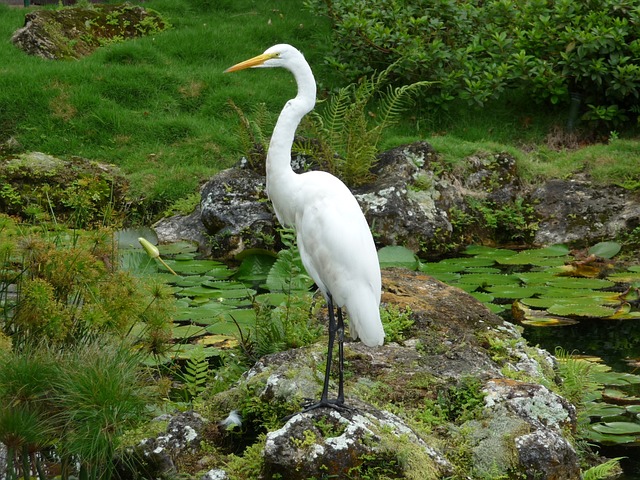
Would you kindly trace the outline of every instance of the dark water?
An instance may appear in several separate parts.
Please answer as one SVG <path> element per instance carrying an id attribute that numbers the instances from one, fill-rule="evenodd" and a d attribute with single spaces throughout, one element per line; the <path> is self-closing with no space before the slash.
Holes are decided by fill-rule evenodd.
<path id="1" fill-rule="evenodd" d="M 533 327 L 525 326 L 523 336 L 533 345 L 537 345 L 553 353 L 557 346 L 561 347 L 568 353 L 573 353 L 600 356 L 604 362 L 616 371 L 640 374 L 640 368 L 629 365 L 628 360 L 640 360 L 640 320 L 582 320 L 578 324 L 561 327 Z M 610 446 L 599 446 L 595 449 L 607 457 L 627 457 L 621 463 L 624 470 L 624 475 L 617 480 L 640 480 L 640 447 Z"/>

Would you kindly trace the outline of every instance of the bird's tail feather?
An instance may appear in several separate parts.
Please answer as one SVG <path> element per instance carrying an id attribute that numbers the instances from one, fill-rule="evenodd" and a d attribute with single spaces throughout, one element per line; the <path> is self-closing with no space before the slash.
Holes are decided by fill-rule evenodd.
<path id="1" fill-rule="evenodd" d="M 366 345 L 370 347 L 379 346 L 383 344 L 385 335 L 381 320 L 380 321 L 379 302 L 372 298 L 366 298 L 368 295 L 357 295 L 346 305 L 346 309 L 349 315 L 350 329 L 353 338 L 359 338 Z"/>

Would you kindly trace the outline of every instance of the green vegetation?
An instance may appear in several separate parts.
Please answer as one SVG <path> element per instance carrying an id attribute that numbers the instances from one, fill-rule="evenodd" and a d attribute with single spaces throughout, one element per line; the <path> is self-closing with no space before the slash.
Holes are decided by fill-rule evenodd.
<path id="1" fill-rule="evenodd" d="M 520 91 L 503 89 L 505 67 L 480 69 L 480 63 L 454 81 L 463 81 L 459 100 L 445 98 L 458 87 L 441 78 L 412 92 L 417 108 L 400 120 L 401 100 L 411 87 L 390 88 L 380 80 L 384 76 L 365 67 L 367 78 L 344 88 L 335 78 L 336 62 L 323 63 L 330 50 L 331 19 L 312 14 L 294 0 L 280 1 L 277 6 L 252 1 L 152 0 L 143 3 L 159 12 L 173 27 L 135 40 L 109 44 L 76 61 L 48 61 L 23 54 L 8 43 L 0 50 L 0 155 L 39 151 L 70 158 L 75 155 L 119 165 L 130 181 L 131 220 L 145 223 L 163 212 L 188 212 L 197 201 L 197 184 L 243 155 L 259 165 L 251 151 L 266 143 L 275 115 L 296 89 L 288 72 L 248 73 L 243 77 L 222 75 L 224 68 L 282 41 L 298 45 L 314 68 L 324 103 L 300 132 L 316 140 L 347 132 L 361 142 L 347 144 L 338 135 L 331 146 L 343 159 L 358 158 L 370 166 L 376 149 L 424 138 L 432 142 L 446 164 L 455 164 L 476 153 L 509 151 L 528 182 L 585 171 L 597 182 L 637 190 L 640 185 L 640 152 L 633 127 L 615 123 L 638 113 L 615 95 L 624 90 L 633 99 L 634 80 L 605 94 L 617 103 L 597 104 L 600 92 L 591 84 L 583 101 L 594 99 L 585 121 L 594 128 L 606 125 L 608 142 L 579 149 L 581 138 L 557 127 L 566 122 L 566 110 L 541 108 Z M 318 309 L 289 231 L 281 235 L 286 248 L 277 254 L 250 251 L 236 270 L 213 260 L 198 259 L 194 246 L 181 244 L 143 250 L 118 248 L 110 230 L 68 231 L 49 210 L 52 200 L 67 206 L 73 226 L 98 226 L 115 221 L 109 213 L 113 185 L 99 177 L 73 179 L 62 192 L 28 191 L 29 203 L 14 184 L 0 184 L 1 205 L 29 218 L 37 228 L 0 216 L 0 404 L 11 406 L 0 413 L 0 440 L 10 448 L 10 475 L 40 467 L 34 452 L 55 453 L 61 459 L 62 477 L 98 478 L 109 473 L 127 430 L 142 424 L 148 412 L 199 405 L 203 397 L 228 389 L 259 355 L 315 343 L 322 330 L 316 319 Z M 517 253 L 472 247 L 464 258 L 424 265 L 402 247 L 388 247 L 380 256 L 382 265 L 399 264 L 424 271 L 466 289 L 494 310 L 520 298 L 525 322 L 541 322 L 535 311 L 556 323 L 593 316 L 637 318 L 637 269 L 631 268 L 603 278 L 565 281 L 559 266 L 572 259 L 564 247 Z M 247 388 L 238 407 L 247 421 L 247 447 L 243 456 L 225 455 L 231 472 L 239 478 L 257 474 L 265 426 L 274 429 L 299 399 L 274 405 L 255 400 L 257 391 Z M 458 386 L 439 389 L 439 396 L 426 401 L 421 424 L 432 428 L 446 421 L 458 424 L 477 417 L 483 398 L 479 383 L 464 378 Z M 621 410 L 588 414 L 597 422 L 589 438 L 620 443 L 637 436 L 634 404 Z M 519 204 L 497 211 L 483 203 L 471 205 L 478 218 L 499 234 L 503 225 L 525 238 L 535 230 L 527 206 Z M 390 340 L 403 341 L 413 322 L 410 311 L 389 307 L 382 314 Z M 7 39 L 23 24 L 25 10 L 0 6 L 0 37 Z M 567 92 L 552 68 L 539 86 L 541 96 L 561 103 Z M 612 71 L 634 74 L 622 45 L 614 41 L 613 50 L 621 53 L 620 66 L 607 65 L 601 81 L 616 86 Z M 392 439 L 384 439 L 384 448 L 401 452 L 417 472 L 430 466 Z M 568 367 L 566 394 L 579 399 L 581 369 Z M 612 284 L 631 283 L 635 288 L 614 298 L 601 290 Z M 591 379 L 600 386 L 633 381 L 612 375 Z M 372 460 L 361 477 L 392 473 Z M 481 60 L 506 38 L 491 34 Z M 538 285 L 572 299 L 566 302 L 540 294 Z M 623 386 L 605 394 L 633 403 Z M 342 174 L 358 184 L 369 172 L 359 170 Z M 508 345 L 492 345 L 495 355 L 509 356 Z M 592 253 L 610 259 L 610 246 L 600 246 Z M 390 77 L 414 67 L 401 60 Z M 527 69 L 534 69 L 538 57 L 522 56 Z M 638 245 L 640 234 L 631 232 L 625 244 Z M 446 99 L 434 111 L 434 94 Z M 467 106 L 467 101 L 484 104 L 484 109 Z M 443 42 L 431 45 L 444 54 Z M 154 262 L 165 256 L 167 267 Z M 461 228 L 471 219 L 459 217 Z M 346 166 L 362 166 L 348 159 Z"/>
<path id="2" fill-rule="evenodd" d="M 334 49 L 326 60 L 351 79 L 394 64 L 393 70 L 402 82 L 413 82 L 416 78 L 437 82 L 426 98 L 429 104 L 447 106 L 452 100 L 462 100 L 470 104 L 485 105 L 489 100 L 500 98 L 506 90 L 523 89 L 535 102 L 546 100 L 553 104 L 584 101 L 587 106 L 583 119 L 611 127 L 638 116 L 638 97 L 640 93 L 640 71 L 638 38 L 636 26 L 640 20 L 637 1 L 629 1 L 622 6 L 614 0 L 595 3 L 562 1 L 518 2 L 514 0 L 476 1 L 462 3 L 450 0 L 414 0 L 410 2 L 375 1 L 364 4 L 356 0 L 313 0 L 308 3 L 318 12 L 327 15 L 333 21 Z"/>
<path id="3" fill-rule="evenodd" d="M 320 99 L 327 99 L 326 109 L 318 105 L 327 137 L 339 130 L 327 123 L 332 107 L 347 105 L 351 92 L 371 89 L 367 81 L 346 88 L 335 72 L 383 72 L 396 56 L 384 54 L 380 64 L 363 57 L 363 64 L 328 61 L 332 50 L 348 43 L 327 43 L 336 14 L 331 18 L 314 14 L 293 0 L 281 1 L 277 7 L 250 1 L 228 2 L 150 0 L 140 5 L 157 11 L 173 27 L 165 31 L 102 47 L 77 61 L 51 61 L 28 56 L 8 43 L 0 52 L 0 64 L 4 65 L 0 85 L 0 151 L 7 154 L 36 150 L 68 159 L 74 155 L 119 165 L 132 183 L 127 202 L 131 220 L 146 223 L 165 211 L 181 211 L 188 206 L 181 200 L 195 193 L 200 182 L 246 155 L 250 162 L 253 145 L 267 142 L 276 114 L 296 89 L 287 71 L 251 72 L 241 76 L 226 76 L 222 72 L 229 65 L 260 52 L 274 43 L 289 42 L 302 49 L 318 77 Z M 580 170 L 591 174 L 595 182 L 618 184 L 630 189 L 638 188 L 640 161 L 633 125 L 633 108 L 620 106 L 616 116 L 626 107 L 630 122 L 610 127 L 604 132 L 611 143 L 584 147 L 582 137 L 566 133 L 561 126 L 567 122 L 567 109 L 542 107 L 517 90 L 505 89 L 497 100 L 485 99 L 483 108 L 470 107 L 465 100 L 447 102 L 447 110 L 432 107 L 433 96 L 457 88 L 437 75 L 450 61 L 425 75 L 399 76 L 399 72 L 425 67 L 424 63 L 407 61 L 410 55 L 395 63 L 387 77 L 402 85 L 430 79 L 433 83 L 412 93 L 416 108 L 381 135 L 378 126 L 386 123 L 384 100 L 358 104 L 360 120 L 347 122 L 356 140 L 365 140 L 383 149 L 419 139 L 428 139 L 447 163 L 461 162 L 470 154 L 507 151 L 518 158 L 519 170 L 529 181 L 565 177 Z M 497 68 L 481 69 L 479 65 L 456 76 L 462 93 L 478 83 L 500 81 Z M 24 23 L 24 10 L 0 6 L 0 37 L 7 39 Z M 237 111 L 259 116 L 260 132 L 243 141 Z M 458 19 L 460 8 L 479 9 L 443 1 L 435 10 L 434 23 Z M 483 61 L 496 54 L 494 42 L 506 42 L 504 55 L 515 47 L 497 34 L 485 37 L 489 44 L 477 49 Z M 321 126 L 309 120 L 300 132 L 309 137 L 317 136 Z M 371 8 L 379 17 L 367 24 L 383 26 L 391 11 Z M 626 59 L 620 37 L 614 37 L 611 49 Z M 608 82 L 617 66 L 605 65 L 602 82 Z M 2 187 L 2 197 L 10 201 L 15 195 L 10 186 Z M 550 83 L 539 88 L 548 90 L 558 82 L 552 77 L 538 77 Z M 411 7 L 395 12 L 406 20 L 412 15 Z M 620 21 L 633 11 L 622 9 L 612 21 Z M 449 47 L 446 41 L 431 44 L 442 53 Z M 508 5 L 490 4 L 494 8 L 506 15 Z M 344 160 L 352 154 L 333 143 Z M 362 181 L 367 172 L 345 173 Z M 428 27 L 418 17 L 415 28 L 419 31 Z M 380 84 L 375 90 L 398 93 Z M 463 35 L 463 46 L 476 45 Z M 372 151 L 367 150 L 365 162 L 372 162 Z M 344 9 L 358 2 L 340 2 Z M 355 144 L 347 146 L 353 153 L 358 151 Z M 451 25 L 436 31 L 451 32 Z M 472 49 L 464 57 L 473 61 Z M 611 92 L 628 91 L 611 86 Z M 401 39 L 408 33 L 395 32 Z M 630 90 L 625 98 L 635 98 Z"/>
<path id="4" fill-rule="evenodd" d="M 222 75 L 227 66 L 261 52 L 270 45 L 281 42 L 293 43 L 303 49 L 319 74 L 322 62 L 321 56 L 329 23 L 301 8 L 296 1 L 282 2 L 275 8 L 270 5 L 251 2 L 206 2 L 191 0 L 139 2 L 159 12 L 174 27 L 164 32 L 106 46 L 76 61 L 51 61 L 29 56 L 8 43 L 0 51 L 0 62 L 3 66 L 0 85 L 0 150 L 12 152 L 39 151 L 65 158 L 75 155 L 118 165 L 128 176 L 132 185 L 130 196 L 133 220 L 146 222 L 174 202 L 196 191 L 198 184 L 219 170 L 236 162 L 244 153 L 238 140 L 236 115 L 226 102 L 231 98 L 245 111 L 258 102 L 268 102 L 269 111 L 276 112 L 296 91 L 286 72 L 272 72 L 268 75 L 236 77 Z M 23 25 L 25 10 L 0 5 L 0 37 L 8 40 L 16 29 Z"/>

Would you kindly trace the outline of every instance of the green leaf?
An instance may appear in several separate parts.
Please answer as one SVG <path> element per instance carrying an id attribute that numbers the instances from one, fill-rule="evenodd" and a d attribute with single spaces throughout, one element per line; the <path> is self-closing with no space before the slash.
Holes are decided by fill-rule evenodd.
<path id="1" fill-rule="evenodd" d="M 457 283 L 466 284 L 473 284 L 481 286 L 511 285 L 515 287 L 519 284 L 518 279 L 510 275 L 485 273 L 471 273 L 467 274 L 462 274 Z"/>
<path id="2" fill-rule="evenodd" d="M 621 245 L 616 242 L 608 241 L 606 242 L 601 242 L 591 247 L 587 252 L 591 255 L 595 255 L 602 258 L 609 259 L 613 257 L 618 254 L 621 249 Z"/>
<path id="3" fill-rule="evenodd" d="M 272 255 L 268 255 L 263 253 L 264 254 L 251 255 L 244 258 L 235 275 L 238 280 L 247 281 L 265 281 L 269 273 L 269 272 L 276 260 L 276 257 Z"/>
<path id="4" fill-rule="evenodd" d="M 486 289 L 493 294 L 496 298 L 517 299 L 521 299 L 533 296 L 540 293 L 540 287 L 523 287 L 504 285 L 498 285 L 496 286 L 487 287 Z"/>
<path id="5" fill-rule="evenodd" d="M 462 268 L 477 267 L 484 267 L 493 266 L 496 262 L 493 258 L 471 257 L 468 258 L 464 257 L 457 257 L 455 258 L 447 259 L 443 260 L 439 263 L 443 265 L 451 265 L 455 268 L 462 267 Z"/>
<path id="6" fill-rule="evenodd" d="M 595 424 L 591 426 L 592 429 L 600 433 L 611 435 L 640 435 L 640 423 L 624 422 L 605 422 L 603 423 Z"/>
<path id="7" fill-rule="evenodd" d="M 621 406 L 608 404 L 600 402 L 591 402 L 587 404 L 584 413 L 590 417 L 606 418 L 609 417 L 616 417 L 624 414 L 626 410 L 625 408 Z"/>
<path id="8" fill-rule="evenodd" d="M 185 325 L 173 327 L 172 332 L 174 338 L 183 340 L 184 339 L 188 339 L 205 334 L 206 332 L 205 328 L 197 325 Z"/>
<path id="9" fill-rule="evenodd" d="M 167 260 L 166 262 L 176 273 L 183 275 L 199 275 L 204 274 L 211 270 L 217 270 L 227 268 L 223 263 L 211 260 L 185 260 L 181 261 L 175 260 Z"/>
<path id="10" fill-rule="evenodd" d="M 466 265 L 459 264 L 445 263 L 440 262 L 436 263 L 428 262 L 423 263 L 421 262 L 419 266 L 419 270 L 430 275 L 434 276 L 442 274 L 450 274 L 454 273 L 459 272 L 467 268 Z"/>
<path id="11" fill-rule="evenodd" d="M 615 309 L 599 305 L 579 304 L 565 304 L 561 305 L 557 304 L 548 308 L 548 312 L 556 315 L 567 316 L 578 316 L 598 318 L 599 317 L 607 317 L 615 313 Z"/>
<path id="12" fill-rule="evenodd" d="M 554 277 L 547 282 L 548 285 L 560 288 L 571 289 L 600 289 L 612 287 L 615 283 L 611 281 L 603 279 L 592 278 L 570 277 Z"/>
<path id="13" fill-rule="evenodd" d="M 381 268 L 398 267 L 407 268 L 412 270 L 416 270 L 418 266 L 418 261 L 416 255 L 410 250 L 401 246 L 387 246 L 382 248 L 378 252 L 378 258 Z"/>

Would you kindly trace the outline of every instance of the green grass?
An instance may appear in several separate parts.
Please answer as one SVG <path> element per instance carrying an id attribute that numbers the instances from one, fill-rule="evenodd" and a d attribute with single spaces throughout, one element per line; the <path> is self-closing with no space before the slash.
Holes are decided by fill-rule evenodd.
<path id="1" fill-rule="evenodd" d="M 274 43 L 292 43 L 302 50 L 313 67 L 322 95 L 339 87 L 337 77 L 324 63 L 323 57 L 331 47 L 327 42 L 331 28 L 328 20 L 309 14 L 298 0 L 282 0 L 276 3 L 251 0 L 148 0 L 143 5 L 161 12 L 173 27 L 157 35 L 103 47 L 90 56 L 77 61 L 49 61 L 26 55 L 11 45 L 8 39 L 24 22 L 25 9 L 0 7 L 0 144 L 14 136 L 23 151 L 41 151 L 63 157 L 75 155 L 119 165 L 132 181 L 131 197 L 134 202 L 141 202 L 149 216 L 157 215 L 174 202 L 196 191 L 198 185 L 221 169 L 232 165 L 243 155 L 237 116 L 227 104 L 230 99 L 249 115 L 257 103 L 265 102 L 269 112 L 278 113 L 285 101 L 295 94 L 295 83 L 287 72 L 276 70 L 222 74 L 226 67 L 260 53 Z M 453 105 L 447 112 L 434 112 L 419 102 L 403 123 L 391 129 L 381 143 L 383 149 L 425 138 L 452 163 L 479 151 L 509 151 L 519 159 L 522 172 L 531 180 L 552 177 L 564 177 L 576 171 L 588 171 L 598 180 L 637 189 L 640 182 L 640 149 L 636 130 L 619 135 L 625 139 L 566 153 L 548 148 L 548 135 L 555 125 L 564 125 L 567 112 L 540 107 L 515 95 L 485 109 L 470 109 L 465 105 Z"/>
<path id="2" fill-rule="evenodd" d="M 169 31 L 149 37 L 103 47 L 92 55 L 77 61 L 49 61 L 25 55 L 9 43 L 10 36 L 24 23 L 25 9 L 0 6 L 0 66 L 0 143 L 13 136 L 24 150 L 35 150 L 61 156 L 77 155 L 119 165 L 132 180 L 132 197 L 142 197 L 153 210 L 195 191 L 198 184 L 220 169 L 232 165 L 240 156 L 236 115 L 226 106 L 229 98 L 245 110 L 257 102 L 266 102 L 274 112 L 295 92 L 295 85 L 286 72 L 273 72 L 267 75 L 251 72 L 240 75 L 223 75 L 226 67 L 259 53 L 274 43 L 286 42 L 298 45 L 314 64 L 321 64 L 327 24 L 303 10 L 295 0 L 282 1 L 275 5 L 251 1 L 151 0 L 143 5 L 161 12 L 173 26 Z"/>

